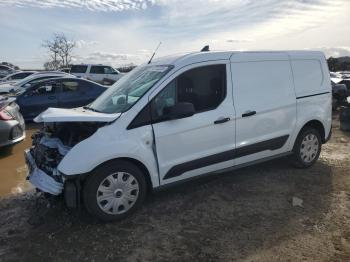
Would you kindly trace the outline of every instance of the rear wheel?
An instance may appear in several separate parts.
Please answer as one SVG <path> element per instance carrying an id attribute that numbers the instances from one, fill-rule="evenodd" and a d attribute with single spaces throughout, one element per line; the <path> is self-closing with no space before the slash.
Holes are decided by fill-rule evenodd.
<path id="1" fill-rule="evenodd" d="M 321 143 L 322 145 L 321 137 L 318 131 L 311 127 L 307 127 L 302 130 L 298 136 L 293 149 L 294 155 L 294 163 L 296 167 L 301 168 L 307 168 L 311 166 L 318 160 L 321 150 Z"/>
<path id="2" fill-rule="evenodd" d="M 117 161 L 110 162 L 96 169 L 87 180 L 84 186 L 83 191 L 84 204 L 90 214 L 101 220 L 106 221 L 119 220 L 128 216 L 136 210 L 142 203 L 146 195 L 146 183 L 144 175 L 138 167 L 126 161 L 119 160 Z"/>

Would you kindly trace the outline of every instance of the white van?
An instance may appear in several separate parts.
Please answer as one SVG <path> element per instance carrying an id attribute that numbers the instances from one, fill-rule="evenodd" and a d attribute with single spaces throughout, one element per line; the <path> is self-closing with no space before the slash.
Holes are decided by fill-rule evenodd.
<path id="1" fill-rule="evenodd" d="M 29 181 L 40 190 L 55 195 L 64 194 L 68 207 L 75 207 L 82 202 L 91 214 L 105 221 L 124 218 L 140 206 L 148 191 L 209 173 L 228 170 L 283 156 L 290 155 L 297 166 L 301 168 L 311 167 L 318 158 L 323 144 L 329 139 L 331 132 L 331 86 L 326 59 L 321 52 L 296 51 L 292 52 L 198 52 L 180 56 L 166 57 L 138 67 L 105 92 L 87 107 L 72 109 L 48 109 L 34 120 L 45 123 L 44 128 L 34 136 L 32 149 L 26 151 L 26 157 L 30 172 Z"/>

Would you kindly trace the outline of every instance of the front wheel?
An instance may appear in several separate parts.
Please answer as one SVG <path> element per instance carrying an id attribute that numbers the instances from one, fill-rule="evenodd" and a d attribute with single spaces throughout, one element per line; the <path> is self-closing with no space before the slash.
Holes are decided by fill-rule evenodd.
<path id="1" fill-rule="evenodd" d="M 107 221 L 119 220 L 128 216 L 136 210 L 142 203 L 146 195 L 147 187 L 144 175 L 138 167 L 126 161 L 119 160 L 110 162 L 96 169 L 88 178 L 83 189 L 83 197 L 85 206 L 88 212 L 100 220 Z"/>
<path id="2" fill-rule="evenodd" d="M 294 163 L 296 167 L 301 168 L 307 168 L 311 166 L 318 160 L 321 150 L 321 143 L 322 145 L 321 137 L 318 131 L 311 127 L 307 127 L 302 130 L 298 136 L 293 149 L 294 155 Z"/>

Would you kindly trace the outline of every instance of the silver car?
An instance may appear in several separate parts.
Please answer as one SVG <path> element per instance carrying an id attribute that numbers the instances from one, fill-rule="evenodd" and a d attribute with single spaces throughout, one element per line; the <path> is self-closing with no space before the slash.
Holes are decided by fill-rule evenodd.
<path id="1" fill-rule="evenodd" d="M 25 124 L 22 116 L 19 110 L 19 106 L 15 102 L 15 98 L 8 97 L 4 97 L 0 96 L 0 147 L 11 145 L 17 143 L 21 141 L 25 138 Z"/>

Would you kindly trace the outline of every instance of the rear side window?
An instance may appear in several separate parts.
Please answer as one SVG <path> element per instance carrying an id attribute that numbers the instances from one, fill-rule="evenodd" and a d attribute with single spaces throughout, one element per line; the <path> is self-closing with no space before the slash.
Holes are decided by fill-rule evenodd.
<path id="1" fill-rule="evenodd" d="M 107 74 L 112 74 L 117 72 L 112 68 L 110 67 L 104 67 L 104 73 Z"/>
<path id="2" fill-rule="evenodd" d="M 21 73 L 17 74 L 11 77 L 11 79 L 22 79 L 32 74 L 30 73 Z"/>
<path id="3" fill-rule="evenodd" d="M 79 89 L 79 83 L 76 81 L 62 81 L 62 92 L 77 92 Z"/>
<path id="4" fill-rule="evenodd" d="M 323 74 L 321 64 L 318 60 L 296 60 L 292 61 L 291 60 L 294 77 L 295 87 L 297 95 L 298 96 L 303 94 L 308 93 L 322 89 L 323 79 Z"/>
<path id="5" fill-rule="evenodd" d="M 187 71 L 179 76 L 170 83 L 154 98 L 152 106 L 152 115 L 154 120 L 166 119 L 167 118 L 166 114 L 169 112 L 169 108 L 180 102 L 193 103 L 196 113 L 212 110 L 216 108 L 224 99 L 226 95 L 226 65 L 212 65 L 197 68 Z"/>
<path id="6" fill-rule="evenodd" d="M 70 70 L 70 73 L 86 73 L 87 69 L 87 66 L 85 65 L 73 65 Z"/>
<path id="7" fill-rule="evenodd" d="M 92 74 L 105 74 L 104 67 L 102 66 L 92 66 L 90 72 Z"/>

